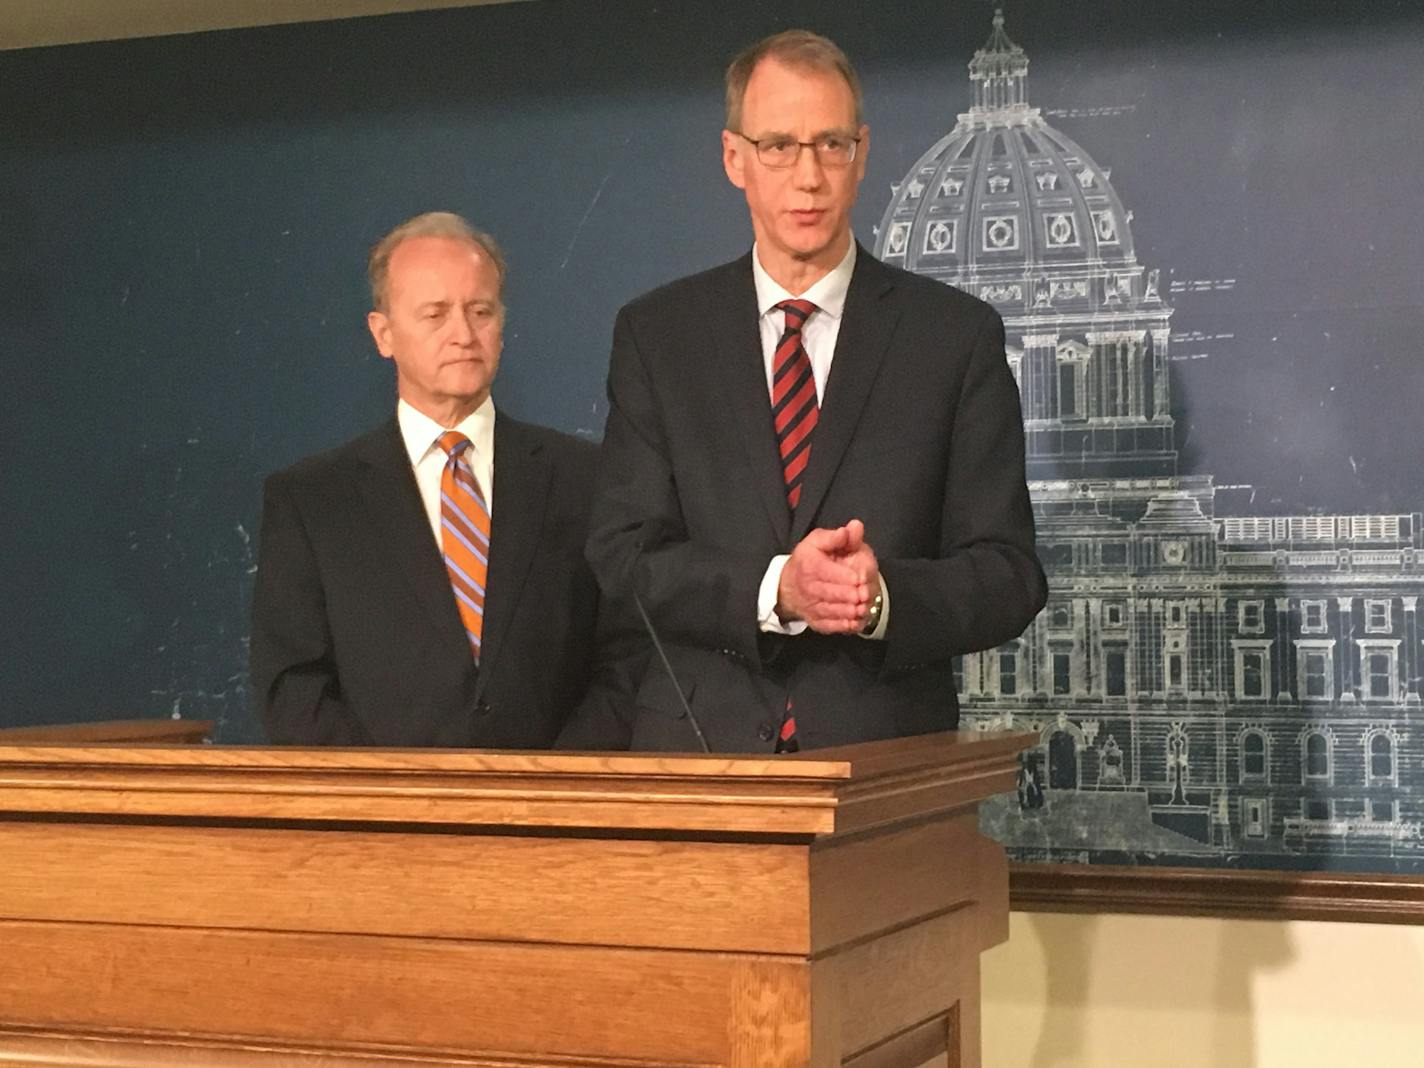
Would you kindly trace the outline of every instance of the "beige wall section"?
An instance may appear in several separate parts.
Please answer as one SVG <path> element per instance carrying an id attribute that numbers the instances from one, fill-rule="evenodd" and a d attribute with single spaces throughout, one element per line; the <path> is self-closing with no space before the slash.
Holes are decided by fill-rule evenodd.
<path id="1" fill-rule="evenodd" d="M 47 45 L 308 21 L 505 2 L 512 0 L 0 0 L 0 50 Z"/>
<path id="2" fill-rule="evenodd" d="M 1424 928 L 1392 925 L 1224 920 L 1166 917 L 1056 915 L 1012 913 L 1010 941 L 985 954 L 983 993 L 984 1064 L 998 1068 L 1309 1068 L 1417 1068 L 1424 1063 Z"/>

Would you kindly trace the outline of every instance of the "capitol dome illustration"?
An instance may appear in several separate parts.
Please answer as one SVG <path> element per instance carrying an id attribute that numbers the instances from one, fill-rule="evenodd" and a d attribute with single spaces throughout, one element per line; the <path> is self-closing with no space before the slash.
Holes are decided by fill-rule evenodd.
<path id="1" fill-rule="evenodd" d="M 1159 271 L 1138 263 L 1131 215 L 1112 184 L 1110 171 L 1029 104 L 1026 53 L 1007 36 L 1002 12 L 968 66 L 972 105 L 894 184 L 875 236 L 874 254 L 887 262 L 968 291 L 995 306 L 1005 321 L 1007 358 L 1020 390 L 1039 555 L 1050 579 L 1050 602 L 1020 637 L 955 662 L 963 728 L 1029 730 L 1040 739 L 1025 755 L 1018 794 L 983 806 L 982 825 L 1018 859 L 1238 865 L 1245 858 L 1270 858 L 1269 866 L 1311 868 L 1324 856 L 1363 856 L 1401 872 L 1424 873 L 1424 739 L 1416 721 L 1424 701 L 1424 646 L 1418 608 L 1424 597 L 1424 514 L 1229 514 L 1221 510 L 1213 474 L 1180 471 L 1173 421 L 1169 308 L 1159 291 Z M 1154 226 L 1193 225 L 1187 220 L 1153 220 Z"/>
<path id="2" fill-rule="evenodd" d="M 1069 137 L 1049 125 L 1027 99 L 1028 57 L 1006 34 L 1002 12 L 995 14 L 991 36 L 968 64 L 974 103 L 948 134 L 930 147 L 896 185 L 876 233 L 875 254 L 887 262 L 962 288 L 994 305 L 1004 317 L 1010 344 L 1009 358 L 1022 394 L 1032 479 L 1176 473 L 1167 361 L 1169 309 L 1158 294 L 1158 273 L 1137 263 L 1128 212 L 1111 183 L 1110 173 Z"/>

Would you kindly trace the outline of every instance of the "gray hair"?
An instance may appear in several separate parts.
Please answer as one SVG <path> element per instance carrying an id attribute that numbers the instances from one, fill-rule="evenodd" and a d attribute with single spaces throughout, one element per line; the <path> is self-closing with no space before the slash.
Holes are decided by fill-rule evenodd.
<path id="1" fill-rule="evenodd" d="M 381 238 L 371 251 L 368 262 L 368 274 L 374 308 L 383 312 L 388 310 L 388 275 L 390 259 L 397 247 L 407 240 L 426 237 L 444 238 L 468 243 L 486 256 L 494 265 L 497 271 L 501 298 L 506 274 L 506 262 L 498 245 L 492 236 L 474 228 L 460 215 L 448 212 L 427 212 L 406 220 Z"/>
<path id="2" fill-rule="evenodd" d="M 861 125 L 863 107 L 861 83 L 848 57 L 836 44 L 827 38 L 808 30 L 792 29 L 767 37 L 743 50 L 733 59 L 726 72 L 726 130 L 741 134 L 742 106 L 747 86 L 755 69 L 763 59 L 772 58 L 788 66 L 841 76 L 851 90 L 854 102 L 856 125 Z"/>

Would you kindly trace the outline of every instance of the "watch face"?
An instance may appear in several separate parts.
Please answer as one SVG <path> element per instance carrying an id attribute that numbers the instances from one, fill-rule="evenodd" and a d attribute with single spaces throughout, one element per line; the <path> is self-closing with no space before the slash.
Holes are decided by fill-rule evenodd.
<path id="1" fill-rule="evenodd" d="M 1163 562 L 1167 564 L 1178 565 L 1184 563 L 1186 556 L 1186 546 L 1184 542 L 1177 540 L 1172 540 L 1163 542 L 1162 549 Z"/>

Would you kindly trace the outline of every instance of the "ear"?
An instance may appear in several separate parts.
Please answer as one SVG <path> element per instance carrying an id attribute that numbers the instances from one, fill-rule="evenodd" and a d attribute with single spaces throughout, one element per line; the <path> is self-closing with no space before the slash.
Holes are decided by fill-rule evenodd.
<path id="1" fill-rule="evenodd" d="M 740 189 L 746 189 L 745 169 L 747 160 L 747 150 L 752 147 L 745 139 L 725 128 L 722 132 L 723 164 L 726 175 L 731 184 Z"/>
<path id="2" fill-rule="evenodd" d="M 856 160 L 857 173 L 856 178 L 857 184 L 864 178 L 870 146 L 870 127 L 866 124 L 862 124 L 859 129 L 858 134 L 860 141 L 857 147 Z"/>
<path id="3" fill-rule="evenodd" d="M 391 329 L 389 319 L 384 313 L 372 309 L 367 318 L 367 325 L 378 350 L 383 357 L 390 359 L 394 355 L 390 339 Z"/>

